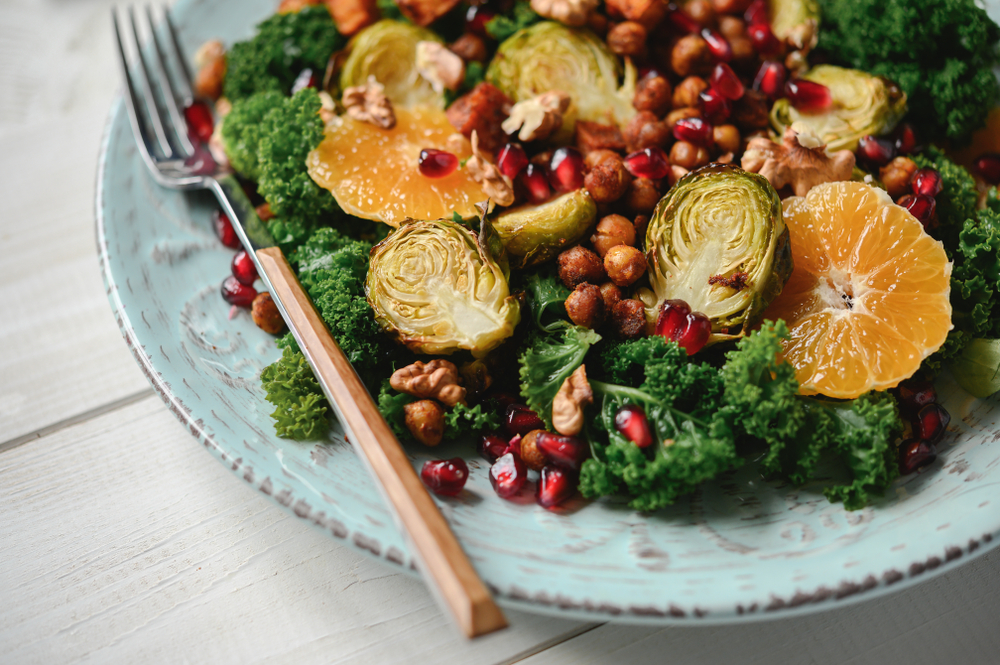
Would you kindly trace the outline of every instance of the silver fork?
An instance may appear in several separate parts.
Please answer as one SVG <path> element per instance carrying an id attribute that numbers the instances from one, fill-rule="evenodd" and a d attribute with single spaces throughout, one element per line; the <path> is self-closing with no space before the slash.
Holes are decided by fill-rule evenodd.
<path id="1" fill-rule="evenodd" d="M 280 249 L 276 247 L 233 174 L 216 163 L 206 145 L 190 132 L 183 111 L 195 101 L 189 77 L 169 13 L 164 9 L 163 31 L 157 30 L 152 11 L 147 7 L 143 14 L 150 41 L 144 45 L 134 9 L 127 11 L 134 56 L 128 55 L 117 12 L 112 12 L 125 89 L 124 96 L 129 119 L 141 155 L 155 180 L 164 187 L 183 190 L 208 189 L 215 194 L 299 346 L 306 357 L 355 450 L 364 458 L 403 532 L 408 536 L 416 559 L 431 590 L 469 638 L 507 626 L 504 617 L 458 543 L 351 364 L 331 336 Z"/>

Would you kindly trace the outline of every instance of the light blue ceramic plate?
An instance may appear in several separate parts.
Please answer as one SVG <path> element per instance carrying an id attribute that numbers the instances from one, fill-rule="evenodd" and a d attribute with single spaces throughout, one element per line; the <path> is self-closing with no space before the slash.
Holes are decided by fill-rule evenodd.
<path id="1" fill-rule="evenodd" d="M 522 501 L 501 501 L 490 488 L 486 466 L 469 445 L 447 444 L 433 452 L 438 457 L 464 456 L 472 472 L 462 496 L 437 501 L 476 567 L 504 606 L 599 621 L 714 623 L 816 611 L 899 589 L 951 568 L 990 548 L 1000 533 L 1000 412 L 995 401 L 974 400 L 946 380 L 940 388 L 953 419 L 938 462 L 918 474 L 903 478 L 875 505 L 854 513 L 827 502 L 816 487 L 795 488 L 761 481 L 752 464 L 705 486 L 670 509 L 651 515 L 637 514 L 618 501 L 574 502 L 558 513 L 536 507 L 528 492 Z M 214 238 L 209 218 L 215 204 L 209 197 L 164 190 L 153 183 L 136 151 L 120 100 L 113 107 L 102 151 L 97 194 L 97 238 L 109 300 L 125 339 L 143 371 L 169 407 L 212 454 L 246 482 L 327 533 L 394 566 L 411 569 L 411 558 L 364 466 L 338 432 L 327 441 L 301 444 L 276 438 L 257 378 L 261 368 L 279 356 L 271 338 L 257 329 L 244 311 L 229 321 L 229 306 L 220 298 L 219 285 L 228 272 L 232 253 Z M 274 8 L 274 0 L 180 1 L 175 8 L 182 39 L 189 54 L 208 37 L 231 41 L 249 35 L 253 24 Z M 429 458 L 425 449 L 410 449 L 414 466 Z"/>

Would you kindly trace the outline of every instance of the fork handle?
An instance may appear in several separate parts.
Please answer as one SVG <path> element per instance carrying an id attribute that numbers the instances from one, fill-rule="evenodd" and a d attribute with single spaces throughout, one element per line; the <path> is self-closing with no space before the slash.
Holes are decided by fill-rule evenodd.
<path id="1" fill-rule="evenodd" d="M 299 346 L 308 359 L 348 434 L 350 441 L 370 467 L 414 548 L 416 556 L 432 590 L 438 592 L 438 599 L 446 605 L 467 637 L 485 634 L 507 626 L 507 622 L 465 554 L 441 513 L 427 492 L 402 448 L 347 358 L 333 339 L 280 249 L 270 247 L 257 250 L 257 258 L 272 288 L 272 293 L 283 306 L 289 323 L 298 332 Z"/>

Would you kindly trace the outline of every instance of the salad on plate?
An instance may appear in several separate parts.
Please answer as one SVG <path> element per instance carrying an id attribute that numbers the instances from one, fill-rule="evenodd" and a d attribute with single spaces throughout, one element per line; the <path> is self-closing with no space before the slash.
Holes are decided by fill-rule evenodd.
<path id="1" fill-rule="evenodd" d="M 764 478 L 823 483 L 828 500 L 861 509 L 898 478 L 932 463 L 951 416 L 938 402 L 932 380 L 949 366 L 964 389 L 981 398 L 1000 390 L 1000 193 L 1000 146 L 996 47 L 1000 29 L 972 0 L 537 0 L 326 0 L 284 0 L 250 39 L 229 45 L 209 41 L 198 52 L 195 89 L 218 117 L 194 114 L 217 159 L 229 162 L 323 318 L 399 438 L 432 447 L 449 438 L 476 441 L 497 495 L 513 499 L 534 489 L 538 504 L 553 509 L 578 492 L 586 498 L 622 495 L 635 510 L 655 511 L 738 465 L 755 464 Z M 253 263 L 238 251 L 221 293 L 235 307 L 249 307 L 258 326 L 275 335 L 283 356 L 260 374 L 278 435 L 295 439 L 320 439 L 329 427 L 330 411 L 319 385 L 266 293 L 256 293 Z M 464 459 L 427 461 L 421 475 L 430 489 L 444 496 L 461 492 L 469 472 Z M 220 212 L 214 223 L 223 243 L 239 247 L 228 220 Z"/>

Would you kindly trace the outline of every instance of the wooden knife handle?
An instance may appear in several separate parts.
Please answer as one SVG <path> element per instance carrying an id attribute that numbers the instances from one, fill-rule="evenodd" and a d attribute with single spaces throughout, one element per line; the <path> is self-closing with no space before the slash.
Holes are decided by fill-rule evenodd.
<path id="1" fill-rule="evenodd" d="M 269 247 L 257 251 L 257 258 L 272 288 L 272 296 L 282 305 L 290 325 L 297 330 L 300 347 L 308 359 L 350 436 L 350 441 L 367 462 L 413 546 L 427 582 L 469 638 L 488 633 L 507 626 L 505 618 L 471 564 L 441 513 L 423 485 L 405 453 L 347 358 L 331 336 L 280 249 Z"/>

